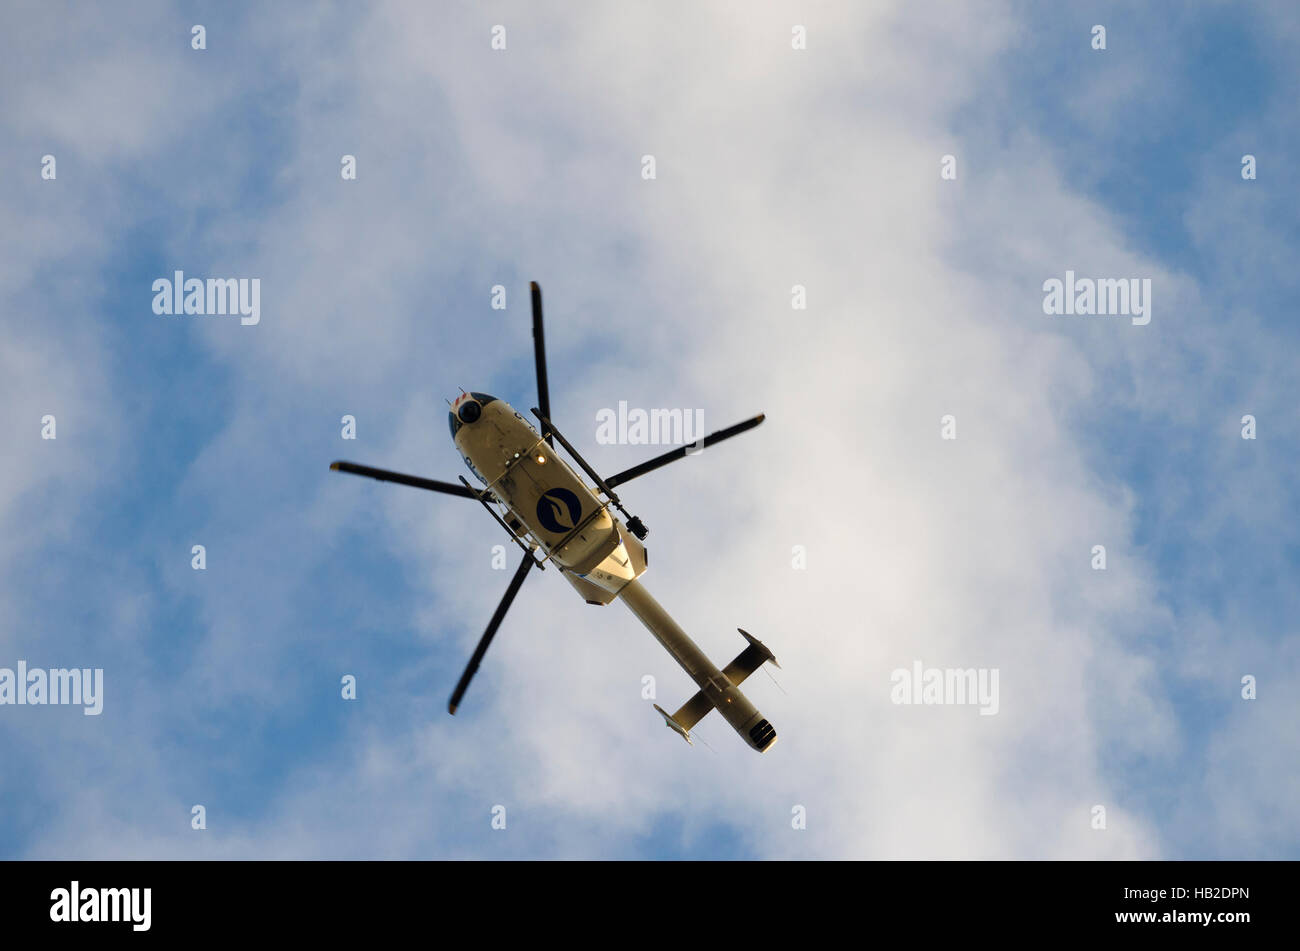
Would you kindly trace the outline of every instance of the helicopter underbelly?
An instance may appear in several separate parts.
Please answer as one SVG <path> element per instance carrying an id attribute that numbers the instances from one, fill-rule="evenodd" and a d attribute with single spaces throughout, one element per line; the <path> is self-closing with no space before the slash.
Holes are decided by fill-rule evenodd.
<path id="1" fill-rule="evenodd" d="M 613 520 L 597 496 L 514 408 L 498 399 L 484 406 L 481 417 L 473 424 L 460 427 L 454 439 L 470 469 L 560 566 L 584 574 L 601 565 L 621 542 Z"/>

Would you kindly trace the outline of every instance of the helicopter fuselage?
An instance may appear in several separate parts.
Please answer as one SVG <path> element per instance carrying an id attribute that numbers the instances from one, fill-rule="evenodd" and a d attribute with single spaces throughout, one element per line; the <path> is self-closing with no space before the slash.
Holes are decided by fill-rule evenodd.
<path id="1" fill-rule="evenodd" d="M 450 417 L 453 439 L 465 463 L 487 491 L 507 509 L 506 523 L 516 535 L 537 545 L 551 563 L 615 595 L 641 572 L 627 545 L 639 546 L 596 494 L 519 412 L 503 401 L 482 393 L 467 393 L 453 402 Z"/>
<path id="2" fill-rule="evenodd" d="M 715 708 L 751 747 L 764 752 L 777 740 L 775 730 L 739 689 L 738 683 L 771 654 L 758 642 L 724 671 L 719 669 L 637 580 L 647 567 L 646 549 L 599 497 L 518 411 L 503 401 L 483 393 L 463 393 L 451 406 L 449 423 L 456 448 L 485 491 L 506 510 L 504 523 L 525 546 L 540 549 L 590 604 L 608 604 L 617 597 L 622 600 L 701 689 L 696 699 L 672 716 L 660 710 L 669 726 L 689 740 L 688 730 L 707 709 Z M 692 720 L 683 716 L 692 707 Z"/>

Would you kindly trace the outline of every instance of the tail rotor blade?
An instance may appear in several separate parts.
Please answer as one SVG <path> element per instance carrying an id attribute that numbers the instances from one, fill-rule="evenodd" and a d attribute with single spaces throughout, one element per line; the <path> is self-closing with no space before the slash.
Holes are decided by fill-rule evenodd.
<path id="1" fill-rule="evenodd" d="M 698 445 L 703 449 L 756 427 L 764 421 L 765 413 L 752 418 L 704 437 L 701 443 L 693 443 L 673 450 L 609 477 L 604 480 L 605 484 L 612 488 L 685 457 Z"/>
<path id="2" fill-rule="evenodd" d="M 491 619 L 485 632 L 475 650 L 449 701 L 449 713 L 454 715 L 496 632 L 534 562 L 531 553 L 526 553 Z"/>
<path id="3" fill-rule="evenodd" d="M 538 391 L 539 407 L 543 415 L 549 418 L 550 414 L 549 391 L 544 339 L 543 316 L 541 290 L 538 282 L 530 282 L 536 374 Z M 549 434 L 545 437 L 548 445 L 554 446 L 552 438 Z"/>

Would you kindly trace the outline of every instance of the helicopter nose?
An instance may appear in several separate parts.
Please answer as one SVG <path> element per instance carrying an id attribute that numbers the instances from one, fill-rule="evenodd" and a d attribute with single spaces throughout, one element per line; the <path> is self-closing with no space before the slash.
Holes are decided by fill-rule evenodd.
<path id="1" fill-rule="evenodd" d="M 476 392 L 462 393 L 452 405 L 449 415 L 449 419 L 453 440 L 462 425 L 471 425 L 479 420 L 482 416 L 484 406 L 495 401 L 495 397 L 482 393 Z"/>
<path id="2" fill-rule="evenodd" d="M 456 408 L 449 412 L 449 423 L 453 440 L 462 424 L 472 424 L 478 421 L 482 414 L 482 406 L 477 400 L 467 399 L 458 402 Z"/>

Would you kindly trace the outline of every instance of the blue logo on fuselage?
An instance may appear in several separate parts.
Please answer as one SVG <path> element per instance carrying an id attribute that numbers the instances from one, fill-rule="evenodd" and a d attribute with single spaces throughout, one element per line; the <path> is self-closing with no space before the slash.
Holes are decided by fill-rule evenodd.
<path id="1" fill-rule="evenodd" d="M 575 528 L 581 519 L 582 509 L 581 502 L 575 493 L 565 488 L 558 487 L 551 489 L 544 493 L 537 504 L 536 513 L 538 520 L 546 530 L 555 534 L 564 534 Z"/>

